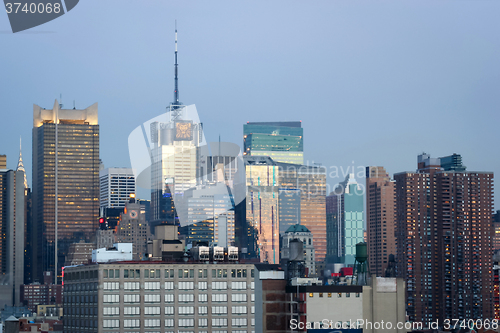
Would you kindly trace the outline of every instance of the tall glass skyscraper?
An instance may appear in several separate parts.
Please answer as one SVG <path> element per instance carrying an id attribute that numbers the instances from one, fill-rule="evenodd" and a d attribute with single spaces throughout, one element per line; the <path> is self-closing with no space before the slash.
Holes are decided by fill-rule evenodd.
<path id="1" fill-rule="evenodd" d="M 69 245 L 81 240 L 90 241 L 98 227 L 99 207 L 99 132 L 97 102 L 84 110 L 64 109 L 56 100 L 53 109 L 44 109 L 37 105 L 33 106 L 33 173 L 33 223 L 37 238 L 33 245 L 37 257 L 33 259 L 37 266 L 33 278 L 41 280 L 43 271 L 54 271 L 56 264 L 60 274 Z"/>
<path id="2" fill-rule="evenodd" d="M 239 247 L 248 248 L 248 255 L 259 257 L 262 261 L 279 262 L 279 235 L 288 229 L 290 225 L 296 224 L 298 220 L 313 233 L 313 244 L 319 260 L 323 260 L 326 253 L 326 228 L 325 205 L 326 171 L 320 167 L 289 164 L 275 162 L 269 157 L 250 156 L 245 158 L 247 194 L 244 205 L 237 205 L 235 213 L 236 235 L 236 242 Z"/>
<path id="3" fill-rule="evenodd" d="M 328 253 L 332 261 L 345 263 L 347 265 L 353 265 L 355 261 L 356 248 L 356 244 L 364 241 L 364 215 L 363 192 L 361 188 L 354 178 L 354 174 L 350 174 L 345 181 L 339 184 L 334 193 L 331 194 L 328 199 L 329 205 L 328 224 L 327 229 L 329 235 L 336 237 L 335 241 L 329 241 L 329 246 Z M 336 209 L 336 212 L 332 211 L 332 207 Z"/>
<path id="4" fill-rule="evenodd" d="M 249 122 L 244 125 L 244 156 L 268 156 L 277 162 L 299 164 L 303 164 L 303 131 L 300 120 L 295 122 Z"/>

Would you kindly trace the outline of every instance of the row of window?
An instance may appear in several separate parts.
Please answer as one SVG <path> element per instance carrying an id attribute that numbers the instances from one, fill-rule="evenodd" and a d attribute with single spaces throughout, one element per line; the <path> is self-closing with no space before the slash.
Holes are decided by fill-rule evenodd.
<path id="1" fill-rule="evenodd" d="M 124 303 L 140 303 L 140 295 L 136 294 L 125 294 L 124 297 Z M 160 294 L 151 294 L 149 295 L 144 295 L 144 303 L 160 303 Z M 119 303 L 120 295 L 115 294 L 113 295 L 103 295 L 103 303 Z M 194 302 L 194 294 L 178 294 L 178 302 Z M 231 294 L 231 302 L 247 302 L 247 294 Z M 228 294 L 212 294 L 212 302 L 227 302 L 228 298 Z M 165 303 L 175 303 L 175 294 L 165 294 Z M 198 302 L 208 302 L 208 294 L 198 294 Z M 251 293 L 251 302 L 255 302 L 255 295 Z M 324 297 L 322 293 L 320 293 L 320 297 Z M 311 298 L 313 294 L 311 292 L 310 296 Z M 329 297 L 331 297 L 331 293 L 329 293 Z"/>
<path id="2" fill-rule="evenodd" d="M 328 295 L 326 297 L 330 298 L 332 297 L 332 293 L 316 293 L 318 294 L 318 297 L 323 298 L 324 294 Z M 349 298 L 351 295 L 351 293 L 345 293 L 345 297 Z M 309 297 L 312 298 L 314 297 L 315 293 L 309 293 Z M 344 293 L 337 293 L 337 297 L 339 298 L 343 296 L 341 295 Z M 355 293 L 355 297 L 360 297 L 360 293 Z"/>
<path id="3" fill-rule="evenodd" d="M 212 278 L 226 278 L 230 277 L 235 278 L 245 278 L 249 275 L 254 278 L 254 273 L 253 269 L 212 269 L 211 274 Z M 198 278 L 208 278 L 208 269 L 177 269 L 177 278 L 195 278 L 195 270 Z M 123 278 L 141 278 L 141 269 L 123 269 Z M 147 278 L 161 278 L 160 269 L 144 269 L 142 272 L 142 277 Z M 103 269 L 103 278 L 120 278 L 120 269 Z M 166 278 L 174 278 L 176 269 L 165 269 L 163 277 Z"/>

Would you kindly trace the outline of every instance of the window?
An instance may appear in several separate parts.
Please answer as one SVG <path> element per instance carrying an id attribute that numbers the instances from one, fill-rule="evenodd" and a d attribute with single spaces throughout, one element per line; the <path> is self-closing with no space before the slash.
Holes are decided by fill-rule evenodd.
<path id="1" fill-rule="evenodd" d="M 106 316 L 110 316 L 119 315 L 119 307 L 103 307 L 103 315 Z"/>
<path id="2" fill-rule="evenodd" d="M 227 302 L 227 294 L 212 294 L 212 302 Z"/>
<path id="3" fill-rule="evenodd" d="M 174 294 L 165 294 L 165 303 L 173 303 L 174 301 Z"/>
<path id="4" fill-rule="evenodd" d="M 106 303 L 118 303 L 119 301 L 119 295 L 117 294 L 113 295 L 103 295 L 103 302 Z"/>
<path id="5" fill-rule="evenodd" d="M 160 319 L 145 319 L 144 322 L 144 327 L 160 327 Z"/>
<path id="6" fill-rule="evenodd" d="M 350 297 L 350 293 L 346 293 L 346 297 Z"/>
<path id="7" fill-rule="evenodd" d="M 243 290 L 247 289 L 247 286 L 246 281 L 237 282 L 233 281 L 231 286 L 233 290 Z M 240 272 L 241 274 L 241 270 L 237 270 Z"/>
<path id="8" fill-rule="evenodd" d="M 127 319 L 129 320 L 124 320 L 124 327 L 127 328 L 133 328 L 140 327 L 140 323 L 139 319 Z"/>
<path id="9" fill-rule="evenodd" d="M 128 278 L 129 276 L 129 270 L 128 269 L 124 269 L 124 278 Z"/>
<path id="10" fill-rule="evenodd" d="M 194 319 L 179 319 L 178 323 L 179 327 L 194 327 Z"/>
<path id="11" fill-rule="evenodd" d="M 193 315 L 194 313 L 194 307 L 192 306 L 180 306 L 178 309 L 178 314 L 181 315 Z"/>
<path id="12" fill-rule="evenodd" d="M 178 287 L 179 290 L 193 290 L 194 288 L 194 282 L 189 282 L 185 281 L 187 282 L 179 282 Z"/>
<path id="13" fill-rule="evenodd" d="M 201 290 L 207 290 L 207 285 L 208 285 L 206 281 L 202 282 L 199 282 L 198 285 L 198 289 Z"/>
<path id="14" fill-rule="evenodd" d="M 322 298 L 323 297 L 323 293 L 319 293 L 319 297 Z"/>
<path id="15" fill-rule="evenodd" d="M 313 293 L 309 293 L 309 297 L 312 298 L 313 298 Z"/>
<path id="16" fill-rule="evenodd" d="M 225 282 L 212 282 L 212 290 L 227 290 L 227 282 L 223 281 Z"/>
<path id="17" fill-rule="evenodd" d="M 232 326 L 247 326 L 247 318 L 233 318 L 232 321 Z"/>
<path id="18" fill-rule="evenodd" d="M 147 315 L 160 315 L 160 308 L 159 306 L 157 307 L 144 307 L 144 314 Z"/>
<path id="19" fill-rule="evenodd" d="M 247 307 L 245 306 L 232 306 L 232 313 L 235 314 L 246 314 L 247 312 Z"/>
<path id="20" fill-rule="evenodd" d="M 199 327 L 207 327 L 208 325 L 208 319 L 206 318 L 202 318 L 198 319 L 199 323 L 198 324 Z"/>
<path id="21" fill-rule="evenodd" d="M 165 319 L 165 327 L 174 327 L 174 319 Z"/>
<path id="22" fill-rule="evenodd" d="M 206 315 L 208 312 L 208 307 L 206 306 L 199 306 L 198 309 L 198 314 L 201 315 Z"/>
<path id="23" fill-rule="evenodd" d="M 127 315 L 140 315 L 140 307 L 124 307 L 124 314 Z"/>
<path id="24" fill-rule="evenodd" d="M 332 293 L 328 293 L 328 298 L 331 298 L 332 297 Z"/>
<path id="25" fill-rule="evenodd" d="M 232 302 L 246 302 L 247 300 L 247 294 L 232 294 L 231 297 Z"/>
<path id="26" fill-rule="evenodd" d="M 173 290 L 174 288 L 174 282 L 165 282 L 165 290 Z"/>
<path id="27" fill-rule="evenodd" d="M 103 285 L 103 289 L 106 290 L 118 290 L 119 288 L 119 283 L 117 282 L 104 282 Z"/>
<path id="28" fill-rule="evenodd" d="M 136 290 L 140 289 L 139 282 L 124 282 L 124 289 L 127 290 Z"/>
<path id="29" fill-rule="evenodd" d="M 208 300 L 207 294 L 198 294 L 198 299 L 199 297 L 198 301 L 201 302 L 207 302 Z"/>
<path id="30" fill-rule="evenodd" d="M 179 294 L 179 298 L 178 301 L 181 302 L 194 302 L 194 295 L 192 294 Z"/>
<path id="31" fill-rule="evenodd" d="M 342 297 L 342 293 L 338 293 L 338 298 Z"/>
<path id="32" fill-rule="evenodd" d="M 227 318 L 213 318 L 212 321 L 212 327 L 226 327 L 227 325 Z"/>
<path id="33" fill-rule="evenodd" d="M 117 319 L 111 319 L 109 320 L 103 320 L 103 327 L 106 328 L 119 328 L 119 320 Z"/>
<path id="34" fill-rule="evenodd" d="M 165 315 L 173 315 L 175 314 L 175 310 L 173 309 L 176 309 L 172 306 L 168 306 L 166 307 L 165 308 Z"/>
<path id="35" fill-rule="evenodd" d="M 212 306 L 212 314 L 227 314 L 227 307 L 225 306 Z"/>
<path id="36" fill-rule="evenodd" d="M 158 294 L 146 294 L 148 295 L 144 295 L 144 302 L 147 303 L 159 303 L 160 301 L 160 295 Z"/>
<path id="37" fill-rule="evenodd" d="M 165 278 L 174 278 L 174 273 L 175 275 L 174 269 L 165 269 L 164 272 Z"/>
<path id="38" fill-rule="evenodd" d="M 156 290 L 160 289 L 160 282 L 145 282 L 144 285 L 144 289 L 147 290 Z"/>

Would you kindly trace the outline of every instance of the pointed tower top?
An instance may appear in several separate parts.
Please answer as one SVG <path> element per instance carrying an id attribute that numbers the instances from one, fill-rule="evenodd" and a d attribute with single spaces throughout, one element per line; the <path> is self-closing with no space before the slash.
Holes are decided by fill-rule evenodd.
<path id="1" fill-rule="evenodd" d="M 21 136 L 20 139 L 20 147 L 19 158 L 18 165 L 16 171 L 23 171 L 24 173 L 24 184 L 25 188 L 26 188 L 30 187 L 28 185 L 26 173 L 23 163 L 22 158 L 21 141 Z"/>

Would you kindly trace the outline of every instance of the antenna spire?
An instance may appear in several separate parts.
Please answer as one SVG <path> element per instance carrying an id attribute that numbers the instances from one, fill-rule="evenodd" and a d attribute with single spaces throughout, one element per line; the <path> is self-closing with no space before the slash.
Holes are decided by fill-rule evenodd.
<path id="1" fill-rule="evenodd" d="M 177 28 L 176 19 L 175 21 L 175 66 L 174 64 L 175 71 L 175 75 L 174 82 L 175 80 L 174 94 L 174 98 L 173 105 L 180 105 L 181 103 L 179 101 L 178 80 L 178 65 L 177 56 L 178 52 L 177 45 Z"/>

